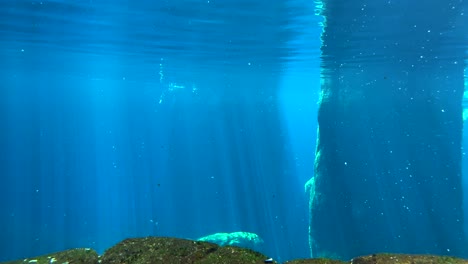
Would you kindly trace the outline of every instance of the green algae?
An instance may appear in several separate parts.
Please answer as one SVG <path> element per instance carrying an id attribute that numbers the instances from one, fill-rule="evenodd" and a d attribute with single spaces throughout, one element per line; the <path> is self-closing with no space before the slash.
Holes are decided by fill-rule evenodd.
<path id="1" fill-rule="evenodd" d="M 261 254 L 251 250 L 232 246 L 221 247 L 213 243 L 172 238 L 152 237 L 146 237 L 148 238 L 129 239 L 123 241 L 106 251 L 101 259 L 101 264 L 117 264 L 121 263 L 144 264 L 170 264 L 174 263 L 215 264 L 213 263 L 224 264 L 238 264 L 247 263 L 258 264 L 263 263 L 267 257 Z"/>
<path id="2" fill-rule="evenodd" d="M 159 237 L 148 237 L 144 238 L 139 238 L 127 239 L 108 249 L 100 258 L 93 249 L 73 249 L 32 258 L 28 258 L 9 262 L 4 262 L 1 264 L 75 264 L 128 264 L 263 264 L 268 257 L 255 251 L 235 246 L 219 246 L 213 243 L 183 239 Z M 396 264 L 468 264 L 468 260 L 447 256 L 422 255 L 395 254 L 383 253 L 357 257 L 348 262 L 326 258 L 303 259 L 291 260 L 284 263 L 285 264 Z M 272 263 L 278 263 L 274 261 Z"/>
<path id="3" fill-rule="evenodd" d="M 393 263 L 404 264 L 468 264 L 468 260 L 452 257 L 446 256 L 424 255 L 419 255 L 397 254 L 390 254 L 377 254 L 366 256 L 358 257 L 351 260 L 351 264 L 389 264 Z"/>
<path id="4" fill-rule="evenodd" d="M 289 261 L 285 262 L 285 264 L 346 264 L 347 262 L 336 260 L 324 258 L 314 258 L 312 259 L 301 259 Z"/>
<path id="5" fill-rule="evenodd" d="M 98 263 L 99 259 L 98 254 L 94 250 L 87 248 L 72 249 L 54 253 L 44 255 L 36 257 L 7 262 L 2 263 L 5 264 L 55 264 L 53 263 L 62 264 L 94 264 Z"/>

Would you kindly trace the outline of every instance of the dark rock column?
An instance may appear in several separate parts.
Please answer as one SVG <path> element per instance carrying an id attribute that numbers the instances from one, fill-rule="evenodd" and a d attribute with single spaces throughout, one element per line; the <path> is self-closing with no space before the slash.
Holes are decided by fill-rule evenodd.
<path id="1" fill-rule="evenodd" d="M 310 207 L 311 216 L 310 239 L 312 255 L 349 259 L 358 255 L 380 252 L 426 253 L 466 256 L 463 227 L 461 165 L 462 110 L 464 54 L 462 45 L 467 31 L 465 4 L 461 1 L 431 1 L 423 3 L 366 0 L 350 1 L 324 0 L 323 13 L 325 19 L 322 50 L 322 93 L 318 115 L 319 128 L 315 176 L 308 184 L 311 196 Z"/>

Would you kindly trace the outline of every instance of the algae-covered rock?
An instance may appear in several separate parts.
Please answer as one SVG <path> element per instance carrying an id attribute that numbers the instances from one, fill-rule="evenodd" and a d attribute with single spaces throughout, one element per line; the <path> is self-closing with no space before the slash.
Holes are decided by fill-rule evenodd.
<path id="1" fill-rule="evenodd" d="M 261 245 L 265 242 L 256 234 L 248 232 L 234 232 L 230 233 L 217 233 L 202 237 L 196 240 L 214 243 L 220 246 L 235 246 L 252 249 L 253 250 L 259 250 Z"/>
<path id="2" fill-rule="evenodd" d="M 288 261 L 283 264 L 344 264 L 348 263 L 353 264 L 420 264 L 468 264 L 468 260 L 461 259 L 457 258 L 444 256 L 426 255 L 417 255 L 395 254 L 373 254 L 373 255 L 357 257 L 348 262 L 324 258 L 302 259 Z"/>
<path id="3" fill-rule="evenodd" d="M 204 264 L 250 264 L 277 263 L 266 256 L 260 253 L 247 249 L 234 246 L 219 246 L 213 243 L 174 238 L 154 237 L 126 239 L 106 251 L 100 259 L 98 255 L 93 249 L 73 249 L 36 257 L 1 263 L 2 264 L 95 264 Z M 447 256 L 425 255 L 390 254 L 375 254 L 371 255 L 357 257 L 348 262 L 325 258 L 301 259 L 287 261 L 283 264 L 396 264 L 468 264 L 468 260 Z"/>
<path id="4" fill-rule="evenodd" d="M 119 243 L 105 252 L 101 259 L 101 264 L 174 264 L 179 263 L 184 264 L 188 263 L 199 264 L 249 264 L 247 263 L 258 264 L 263 263 L 268 257 L 254 251 L 237 247 L 221 247 L 213 243 L 172 238 L 154 237 L 127 239 Z"/>
<path id="5" fill-rule="evenodd" d="M 79 249 L 72 249 L 64 251 L 48 254 L 36 257 L 7 262 L 2 263 L 5 264 L 51 264 L 55 263 L 60 264 L 66 263 L 75 264 L 94 264 L 98 263 L 99 258 L 98 254 L 94 250 L 87 248 L 81 248 Z"/>
<path id="6" fill-rule="evenodd" d="M 401 264 L 454 264 L 468 264 L 468 260 L 445 256 L 425 255 L 416 255 L 394 254 L 373 254 L 375 255 L 364 256 L 355 258 L 350 262 L 353 264 L 392 264 L 396 263 Z"/>
<path id="7" fill-rule="evenodd" d="M 260 253 L 251 250 L 233 246 L 224 246 L 226 247 L 221 247 L 214 253 L 209 255 L 204 259 L 198 262 L 194 262 L 197 264 L 213 264 L 217 263 L 222 264 L 227 264 L 256 263 L 254 264 L 261 263 L 278 263 L 274 261 L 268 262 L 264 261 L 269 258 Z"/>
<path id="8" fill-rule="evenodd" d="M 314 258 L 312 259 L 301 259 L 288 261 L 283 264 L 346 264 L 347 262 L 336 260 L 324 258 Z"/>

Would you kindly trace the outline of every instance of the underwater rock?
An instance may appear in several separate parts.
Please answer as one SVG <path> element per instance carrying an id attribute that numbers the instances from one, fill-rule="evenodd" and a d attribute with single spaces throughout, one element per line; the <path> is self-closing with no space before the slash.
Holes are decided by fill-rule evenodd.
<path id="1" fill-rule="evenodd" d="M 373 254 L 375 255 L 364 256 L 355 258 L 351 260 L 351 264 L 392 264 L 396 263 L 403 264 L 411 264 L 415 263 L 422 264 L 440 264 L 444 263 L 455 264 L 467 264 L 468 260 L 457 258 L 445 256 L 425 255 L 416 255 L 394 254 Z"/>
<path id="2" fill-rule="evenodd" d="M 243 232 L 233 232 L 231 233 L 217 233 L 213 234 L 197 239 L 198 241 L 202 241 L 214 243 L 221 246 L 235 246 L 247 248 L 254 250 L 259 250 L 260 246 L 265 242 L 255 233 Z"/>
<path id="3" fill-rule="evenodd" d="M 212 243 L 182 239 L 158 237 L 148 237 L 144 238 L 127 239 L 119 243 L 105 252 L 101 259 L 101 264 L 145 264 L 149 263 L 154 264 L 184 264 L 188 263 L 199 264 L 245 264 L 249 263 L 256 264 L 263 264 L 268 257 L 252 250 L 229 246 L 221 247 Z"/>
<path id="4" fill-rule="evenodd" d="M 215 244 L 207 242 L 173 238 L 159 237 L 147 237 L 145 238 L 139 238 L 127 239 L 108 249 L 100 258 L 93 249 L 73 249 L 32 258 L 23 259 L 15 261 L 5 262 L 1 262 L 0 264 L 50 264 L 54 263 L 61 264 L 174 264 L 256 264 L 273 263 L 277 264 L 277 262 L 260 253 L 251 250 L 233 246 L 219 246 Z M 396 263 L 403 264 L 442 264 L 446 263 L 451 264 L 468 264 L 468 260 L 446 256 L 424 255 L 386 254 L 376 254 L 354 258 L 349 261 L 343 261 L 327 258 L 299 259 L 287 261 L 283 264 L 392 264 Z"/>
<path id="5" fill-rule="evenodd" d="M 66 263 L 81 264 L 94 264 L 98 263 L 99 258 L 97 252 L 91 249 L 87 248 L 80 248 L 78 249 L 72 249 L 54 253 L 44 255 L 36 257 L 7 262 L 2 263 L 5 264 L 51 264 L 55 263 L 60 264 Z"/>
<path id="6" fill-rule="evenodd" d="M 324 258 L 307 259 L 303 259 L 288 261 L 283 264 L 343 264 L 347 263 L 354 264 L 392 264 L 396 263 L 403 264 L 412 264 L 416 263 L 421 264 L 441 264 L 445 263 L 456 264 L 467 264 L 468 262 L 467 260 L 456 258 L 444 256 L 426 255 L 416 255 L 394 254 L 373 254 L 373 255 L 357 257 L 348 262 Z"/>
<path id="7" fill-rule="evenodd" d="M 288 261 L 283 264 L 345 264 L 349 262 L 347 262 L 336 260 L 324 258 L 316 258 L 312 259 L 301 259 Z"/>

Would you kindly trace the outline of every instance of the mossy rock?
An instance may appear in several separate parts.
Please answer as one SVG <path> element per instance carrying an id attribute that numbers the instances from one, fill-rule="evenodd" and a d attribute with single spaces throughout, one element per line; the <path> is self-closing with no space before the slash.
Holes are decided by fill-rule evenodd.
<path id="1" fill-rule="evenodd" d="M 347 264 L 348 262 L 324 258 L 315 258 L 311 259 L 301 259 L 289 261 L 288 261 L 283 264 Z"/>
<path id="2" fill-rule="evenodd" d="M 119 243 L 105 252 L 101 259 L 101 264 L 179 264 L 187 264 L 191 263 L 196 264 L 250 264 L 263 264 L 267 257 L 252 250 L 229 246 L 221 247 L 213 243 L 172 238 L 156 237 L 141 238 L 127 239 Z"/>
<path id="3" fill-rule="evenodd" d="M 394 263 L 403 264 L 468 264 L 468 260 L 461 259 L 457 258 L 444 256 L 426 255 L 417 255 L 395 254 L 372 254 L 374 255 L 364 256 L 358 257 L 353 259 L 349 262 L 345 262 L 337 260 L 323 258 L 307 259 L 303 259 L 288 261 L 284 264 L 343 264 L 347 263 L 354 264 L 396 264 Z"/>
<path id="4" fill-rule="evenodd" d="M 7 262 L 3 262 L 3 264 L 55 264 L 53 263 L 60 264 L 66 263 L 75 264 L 97 264 L 99 260 L 99 257 L 96 251 L 86 248 L 79 249 L 72 249 L 64 251 L 48 254 L 36 257 Z"/>
<path id="5" fill-rule="evenodd" d="M 425 255 L 417 255 L 395 254 L 373 254 L 375 255 L 364 256 L 355 258 L 350 262 L 353 264 L 388 264 L 392 263 L 405 264 L 468 264 L 468 260 L 457 258 L 445 256 Z"/>

